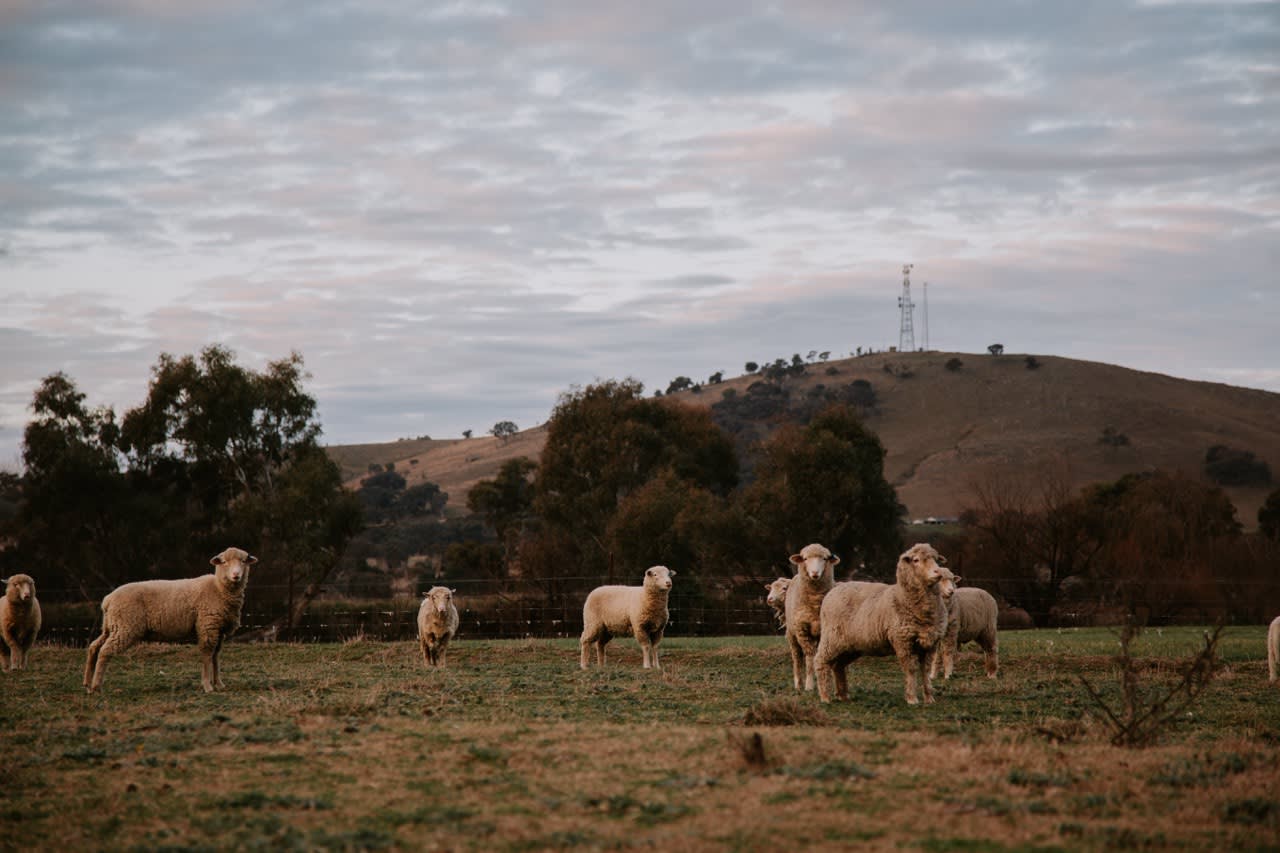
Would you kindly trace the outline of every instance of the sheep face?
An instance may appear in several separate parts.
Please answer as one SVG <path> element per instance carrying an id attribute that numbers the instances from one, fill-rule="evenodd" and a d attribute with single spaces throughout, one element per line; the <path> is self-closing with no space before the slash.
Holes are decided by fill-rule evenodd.
<path id="1" fill-rule="evenodd" d="M 950 602 L 954 595 L 958 584 L 961 578 L 953 574 L 949 569 L 942 568 L 943 578 L 937 587 L 945 603 Z"/>
<path id="2" fill-rule="evenodd" d="M 11 603 L 18 604 L 26 604 L 35 598 L 35 586 L 34 581 L 30 576 L 23 574 L 17 574 L 10 577 L 6 582 L 6 596 Z"/>
<path id="3" fill-rule="evenodd" d="M 649 568 L 646 572 L 644 580 L 644 587 L 664 591 L 669 591 L 672 586 L 672 579 L 676 573 L 665 566 L 658 565 Z"/>
<path id="4" fill-rule="evenodd" d="M 810 579 L 815 581 L 819 580 L 831 569 L 840 562 L 840 558 L 832 553 L 824 546 L 815 543 L 805 546 L 799 553 L 790 556 L 790 562 L 797 567 L 797 571 L 803 571 Z"/>
<path id="5" fill-rule="evenodd" d="M 765 585 L 767 592 L 767 602 L 771 607 L 780 608 L 784 606 L 788 588 L 790 584 L 790 578 L 779 578 L 769 584 Z"/>
<path id="6" fill-rule="evenodd" d="M 441 586 L 434 586 L 423 597 L 431 603 L 427 606 L 431 609 L 443 615 L 447 614 L 452 603 L 453 597 L 455 591 L 449 588 Z"/>
<path id="7" fill-rule="evenodd" d="M 211 559 L 211 564 L 215 566 L 215 573 L 219 579 L 233 587 L 241 587 L 248 583 L 249 567 L 257 562 L 257 558 L 238 548 L 229 548 Z"/>
<path id="8" fill-rule="evenodd" d="M 943 566 L 946 559 L 928 544 L 920 543 L 913 546 L 900 556 L 897 567 L 898 583 L 914 583 L 935 589 L 945 578 L 945 573 L 949 573 Z"/>

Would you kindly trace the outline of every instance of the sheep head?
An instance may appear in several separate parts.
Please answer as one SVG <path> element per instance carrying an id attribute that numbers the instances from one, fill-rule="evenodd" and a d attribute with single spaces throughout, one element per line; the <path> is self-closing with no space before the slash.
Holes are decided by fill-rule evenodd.
<path id="1" fill-rule="evenodd" d="M 959 576 L 955 575 L 948 569 L 942 567 L 943 577 L 938 586 L 938 589 L 944 601 L 948 602 L 953 598 L 958 584 L 961 579 Z"/>
<path id="2" fill-rule="evenodd" d="M 34 580 L 27 574 L 16 574 L 5 580 L 6 588 L 5 595 L 13 604 L 25 604 L 35 598 L 35 587 Z"/>
<path id="3" fill-rule="evenodd" d="M 455 590 L 442 586 L 434 586 L 428 592 L 424 594 L 424 600 L 430 602 L 429 607 L 442 615 L 447 614 L 452 603 L 453 597 Z"/>
<path id="4" fill-rule="evenodd" d="M 657 565 L 646 570 L 644 581 L 644 586 L 649 589 L 653 589 L 663 591 L 669 591 L 672 586 L 672 578 L 677 573 L 665 566 Z"/>
<path id="5" fill-rule="evenodd" d="M 902 585 L 930 588 L 936 588 L 944 579 L 947 570 L 943 567 L 946 561 L 931 545 L 920 543 L 911 547 L 900 556 L 897 566 L 897 582 Z"/>
<path id="6" fill-rule="evenodd" d="M 777 607 L 782 607 L 785 601 L 788 588 L 791 582 L 789 578 L 779 578 L 764 587 L 768 591 L 767 602 L 770 606 Z"/>
<path id="7" fill-rule="evenodd" d="M 840 561 L 839 557 L 833 554 L 824 546 L 816 543 L 805 546 L 799 553 L 790 556 L 790 562 L 797 567 L 797 572 L 802 570 L 812 580 L 816 581 L 830 574 Z"/>
<path id="8" fill-rule="evenodd" d="M 248 581 L 249 567 L 257 562 L 257 558 L 252 556 L 247 552 L 237 548 L 229 548 L 209 560 L 215 567 L 215 573 L 219 579 L 233 587 L 243 587 Z"/>

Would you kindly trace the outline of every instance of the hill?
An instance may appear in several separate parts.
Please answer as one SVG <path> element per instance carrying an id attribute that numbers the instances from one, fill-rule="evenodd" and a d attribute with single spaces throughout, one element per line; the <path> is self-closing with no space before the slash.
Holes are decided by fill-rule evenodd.
<path id="1" fill-rule="evenodd" d="M 972 481 L 994 475 L 1010 475 L 1034 480 L 1052 469 L 1063 472 L 1073 486 L 1116 479 L 1127 473 L 1158 468 L 1200 476 L 1206 451 L 1215 444 L 1252 452 L 1280 474 L 1280 394 L 1214 383 L 1192 381 L 1105 364 L 1050 356 L 1035 356 L 1036 369 L 1028 368 L 1027 356 L 929 352 L 925 353 L 885 353 L 807 365 L 804 373 L 772 382 L 789 401 L 792 413 L 802 403 L 859 389 L 867 425 L 878 433 L 887 451 L 886 474 L 912 518 L 956 516 L 966 504 Z M 542 425 L 504 441 L 491 437 L 450 440 L 425 440 L 328 447 L 350 485 L 356 485 L 371 463 L 393 462 L 410 484 L 429 479 L 450 494 L 451 509 L 465 511 L 465 494 L 478 480 L 494 476 L 503 461 L 522 455 L 537 459 L 547 436 Z M 690 404 L 709 407 L 729 397 L 739 401 L 761 392 L 762 375 L 752 373 L 670 396 Z M 1272 487 L 1227 488 L 1246 529 L 1256 526 L 1256 512 Z M 779 422 L 776 413 L 746 426 L 762 435 Z M 1129 439 L 1122 447 L 1100 442 L 1106 428 Z M 957 370 L 946 367 L 953 358 L 963 362 Z"/>

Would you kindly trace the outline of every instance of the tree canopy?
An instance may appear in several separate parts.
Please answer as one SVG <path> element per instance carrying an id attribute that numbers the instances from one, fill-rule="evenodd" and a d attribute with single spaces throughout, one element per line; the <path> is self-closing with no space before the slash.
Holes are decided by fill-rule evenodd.
<path id="1" fill-rule="evenodd" d="M 209 556 L 234 543 L 261 557 L 255 590 L 297 603 L 334 568 L 345 542 L 361 527 L 359 501 L 341 487 L 338 469 L 316 442 L 321 431 L 314 400 L 303 388 L 303 361 L 298 353 L 271 363 L 261 374 L 236 364 L 231 350 L 211 345 L 197 357 L 162 355 L 154 368 L 146 400 L 117 421 L 111 408 L 89 409 L 72 379 L 61 372 L 45 378 L 33 396 L 33 417 L 24 434 L 22 497 L 13 526 L 20 558 L 42 564 L 59 579 L 46 588 L 74 589 L 93 599 L 120 583 L 148 577 L 181 576 L 204 570 Z"/>

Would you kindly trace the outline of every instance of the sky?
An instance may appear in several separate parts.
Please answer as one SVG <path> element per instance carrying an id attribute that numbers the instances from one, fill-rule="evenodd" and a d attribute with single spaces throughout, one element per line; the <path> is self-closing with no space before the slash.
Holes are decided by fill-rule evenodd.
<path id="1" fill-rule="evenodd" d="M 1280 393 L 1280 2 L 772 2 L 689 0 L 423 3 L 315 0 L 0 0 L 0 468 L 17 470 L 33 392 L 45 376 L 64 371 L 93 404 L 123 412 L 143 402 L 159 354 L 191 355 L 216 342 L 255 372 L 295 351 L 302 354 L 327 444 L 483 435 L 502 419 L 526 429 L 546 420 L 561 394 L 601 379 L 637 378 L 651 394 L 678 376 L 740 375 L 746 362 L 898 344 L 903 263 L 911 263 L 916 346 L 925 344 L 924 293 L 928 282 L 928 345 L 935 350 L 1060 355 Z"/>

